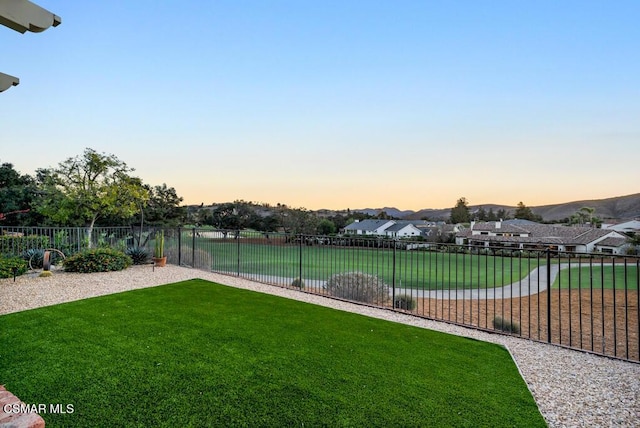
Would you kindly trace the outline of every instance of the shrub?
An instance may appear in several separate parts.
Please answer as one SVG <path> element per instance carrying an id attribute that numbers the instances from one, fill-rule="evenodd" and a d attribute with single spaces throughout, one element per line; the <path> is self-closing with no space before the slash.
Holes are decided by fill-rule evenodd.
<path id="1" fill-rule="evenodd" d="M 301 278 L 297 278 L 292 281 L 291 286 L 296 288 L 303 289 L 305 286 L 304 282 Z"/>
<path id="2" fill-rule="evenodd" d="M 86 273 L 116 271 L 125 269 L 133 263 L 132 258 L 120 251 L 106 248 L 97 248 L 99 249 L 86 250 L 68 257 L 64 262 L 65 271 L 72 272 Z"/>
<path id="3" fill-rule="evenodd" d="M 39 269 L 43 267 L 44 257 L 44 249 L 39 249 L 34 248 L 23 251 L 22 257 L 32 269 Z"/>
<path id="4" fill-rule="evenodd" d="M 149 259 L 149 252 L 145 248 L 141 247 L 130 247 L 126 249 L 125 254 L 131 258 L 134 265 L 141 265 L 147 263 Z"/>
<path id="5" fill-rule="evenodd" d="M 360 272 L 346 272 L 332 275 L 327 282 L 325 287 L 329 294 L 336 297 L 373 304 L 382 305 L 386 304 L 390 300 L 389 295 L 389 287 L 377 276 Z"/>
<path id="6" fill-rule="evenodd" d="M 14 267 L 16 270 L 16 275 L 21 275 L 28 271 L 28 267 L 27 262 L 23 259 L 19 257 L 9 257 L 7 258 L 0 258 L 0 278 L 9 278 L 14 276 L 13 269 Z"/>
<path id="7" fill-rule="evenodd" d="M 399 309 L 405 310 L 412 311 L 416 308 L 417 304 L 414 298 L 409 295 L 403 294 L 401 295 L 395 296 L 394 303 L 394 308 Z"/>
<path id="8" fill-rule="evenodd" d="M 507 320 L 499 316 L 494 316 L 493 323 L 494 329 L 510 333 L 520 334 L 520 327 L 518 323 Z"/>

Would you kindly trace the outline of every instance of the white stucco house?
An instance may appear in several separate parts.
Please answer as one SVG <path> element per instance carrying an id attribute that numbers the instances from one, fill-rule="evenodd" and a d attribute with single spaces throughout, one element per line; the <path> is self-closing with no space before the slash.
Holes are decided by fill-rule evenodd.
<path id="1" fill-rule="evenodd" d="M 379 235 L 383 236 L 386 235 L 385 230 L 389 227 L 396 223 L 391 220 L 383 220 L 367 219 L 362 221 L 356 220 L 344 228 L 344 232 L 348 234 L 365 235 Z"/>
<path id="2" fill-rule="evenodd" d="M 619 223 L 602 223 L 601 229 L 612 230 L 623 233 L 640 233 L 640 220 L 632 220 Z"/>
<path id="3" fill-rule="evenodd" d="M 344 233 L 348 234 L 363 235 L 373 235 L 392 238 L 416 238 L 420 237 L 424 238 L 430 236 L 434 229 L 443 226 L 433 222 L 429 222 L 422 220 L 388 220 L 366 219 L 367 220 L 355 221 L 344 228 Z"/>
<path id="4" fill-rule="evenodd" d="M 587 227 L 580 227 L 540 224 L 534 222 L 510 221 L 498 221 L 494 222 L 472 222 L 470 228 L 456 235 L 456 245 L 474 245 L 488 247 L 512 248 L 521 250 L 551 248 L 558 251 L 588 253 L 599 252 L 611 254 L 623 254 L 626 246 L 627 237 L 617 231 Z"/>

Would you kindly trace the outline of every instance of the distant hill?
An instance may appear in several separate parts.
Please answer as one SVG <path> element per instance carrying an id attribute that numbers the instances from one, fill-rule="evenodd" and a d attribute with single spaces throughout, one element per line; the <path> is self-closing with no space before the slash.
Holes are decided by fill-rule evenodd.
<path id="1" fill-rule="evenodd" d="M 582 207 L 594 208 L 596 216 L 602 219 L 631 219 L 640 217 L 640 193 L 629 195 L 597 200 L 586 200 L 539 206 L 530 206 L 533 213 L 541 216 L 546 221 L 562 220 L 571 216 Z M 391 216 L 403 219 L 414 220 L 425 218 L 432 220 L 449 220 L 451 208 L 441 209 L 423 209 L 418 211 L 402 210 L 391 207 L 386 208 L 354 210 L 372 215 L 376 215 L 383 211 Z M 512 213 L 516 210 L 515 206 L 493 204 L 469 205 L 471 212 L 477 211 L 481 206 L 488 212 L 491 208 L 495 213 L 502 209 Z"/>
<path id="2" fill-rule="evenodd" d="M 401 218 L 405 218 L 409 219 L 409 216 L 415 214 L 415 211 L 409 210 L 400 210 L 396 208 L 391 207 L 387 207 L 383 208 L 372 209 L 374 208 L 359 209 L 354 211 L 370 215 L 375 216 L 383 212 L 392 217 Z"/>

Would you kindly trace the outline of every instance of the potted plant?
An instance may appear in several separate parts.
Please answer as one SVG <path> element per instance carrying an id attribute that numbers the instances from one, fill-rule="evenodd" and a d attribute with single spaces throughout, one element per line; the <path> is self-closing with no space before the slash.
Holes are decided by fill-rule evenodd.
<path id="1" fill-rule="evenodd" d="M 161 230 L 156 232 L 155 236 L 155 240 L 154 255 L 153 260 L 156 266 L 161 267 L 165 266 L 167 258 L 164 254 L 164 232 L 165 231 Z"/>

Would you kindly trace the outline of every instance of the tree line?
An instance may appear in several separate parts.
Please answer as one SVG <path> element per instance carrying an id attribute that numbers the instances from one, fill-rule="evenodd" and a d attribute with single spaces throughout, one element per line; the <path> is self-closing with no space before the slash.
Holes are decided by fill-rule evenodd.
<path id="1" fill-rule="evenodd" d="M 305 208 L 293 208 L 283 204 L 273 206 L 240 200 L 206 206 L 181 206 L 183 198 L 177 195 L 176 190 L 165 183 L 158 185 L 149 185 L 133 174 L 134 170 L 115 156 L 87 148 L 82 154 L 60 162 L 56 168 L 38 168 L 34 176 L 17 172 L 11 163 L 1 163 L 0 168 L 0 226 L 58 226 L 85 227 L 91 230 L 97 226 L 110 226 L 137 225 L 162 227 L 195 226 L 211 226 L 222 229 L 253 229 L 263 231 L 283 231 L 288 233 L 327 234 L 335 233 L 357 219 L 371 218 L 366 214 L 348 211 L 321 218 Z"/>
<path id="2" fill-rule="evenodd" d="M 515 211 L 511 212 L 504 209 L 500 209 L 495 212 L 491 207 L 488 211 L 481 206 L 475 212 L 471 212 L 468 201 L 465 197 L 461 197 L 457 201 L 455 206 L 451 209 L 450 222 L 455 224 L 462 223 L 468 223 L 472 221 L 495 221 L 513 219 L 527 220 L 541 223 L 546 221 L 541 216 L 534 213 L 531 208 L 527 206 L 521 201 L 517 204 Z M 556 222 L 571 225 L 578 225 L 582 226 L 587 225 L 599 227 L 602 221 L 599 217 L 595 215 L 595 209 L 590 207 L 582 207 L 571 216 Z"/>

